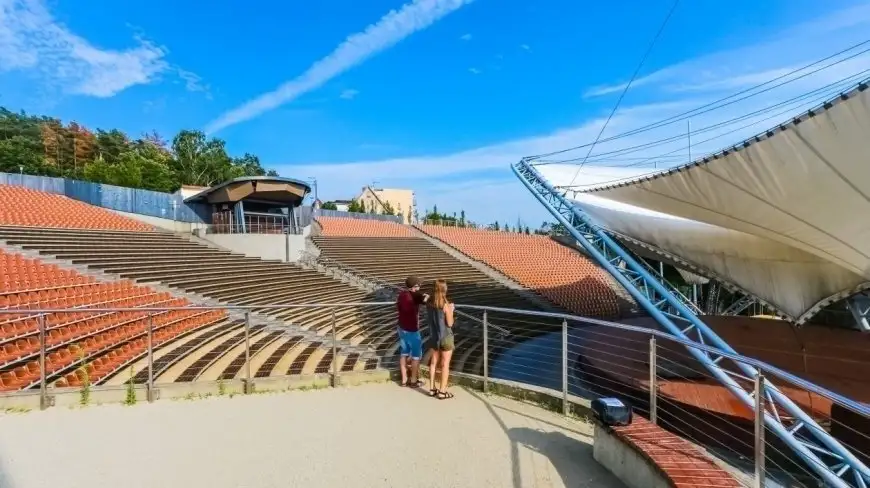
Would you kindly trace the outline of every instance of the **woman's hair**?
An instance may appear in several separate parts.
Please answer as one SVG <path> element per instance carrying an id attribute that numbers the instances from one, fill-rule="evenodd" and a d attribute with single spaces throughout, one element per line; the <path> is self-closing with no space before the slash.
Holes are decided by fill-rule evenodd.
<path id="1" fill-rule="evenodd" d="M 448 303 L 447 296 L 447 281 L 440 279 L 435 281 L 433 294 L 428 302 L 430 306 L 437 309 L 441 309 Z"/>

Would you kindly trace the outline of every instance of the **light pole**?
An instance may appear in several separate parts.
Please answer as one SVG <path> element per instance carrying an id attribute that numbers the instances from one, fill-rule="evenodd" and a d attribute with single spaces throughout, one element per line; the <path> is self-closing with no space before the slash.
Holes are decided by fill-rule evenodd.
<path id="1" fill-rule="evenodd" d="M 319 199 L 318 194 L 318 188 L 317 181 L 316 177 L 308 177 L 308 180 L 312 182 L 314 191 L 314 204 L 312 205 L 313 207 L 315 203 L 316 204 Z"/>

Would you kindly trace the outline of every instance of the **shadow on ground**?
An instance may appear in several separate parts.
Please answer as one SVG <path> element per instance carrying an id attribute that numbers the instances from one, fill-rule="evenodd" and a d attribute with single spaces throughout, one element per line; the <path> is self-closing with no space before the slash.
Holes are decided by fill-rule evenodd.
<path id="1" fill-rule="evenodd" d="M 494 420 L 506 434 L 511 444 L 512 483 L 514 488 L 524 487 L 524 480 L 532 473 L 524 473 L 523 469 L 531 469 L 537 471 L 538 466 L 525 455 L 521 455 L 520 448 L 539 454 L 548 460 L 566 487 L 589 488 L 599 488 L 623 486 L 616 478 L 594 460 L 591 435 L 569 427 L 570 423 L 560 425 L 549 419 L 550 413 L 543 410 L 530 414 L 520 412 L 494 404 L 484 395 L 468 388 L 469 395 L 483 403 Z M 524 416 L 530 424 L 537 424 L 543 428 L 519 427 L 509 428 L 501 416 L 506 414 Z M 566 435 L 563 431 L 573 432 L 577 437 Z M 550 426 L 555 430 L 547 430 Z"/>

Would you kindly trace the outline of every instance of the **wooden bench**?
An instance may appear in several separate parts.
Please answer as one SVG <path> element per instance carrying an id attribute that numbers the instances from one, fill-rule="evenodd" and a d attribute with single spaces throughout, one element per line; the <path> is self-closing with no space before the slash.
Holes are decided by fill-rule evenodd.
<path id="1" fill-rule="evenodd" d="M 742 486 L 733 476 L 718 465 L 699 448 L 690 442 L 638 416 L 634 416 L 632 424 L 627 426 L 608 427 L 600 424 L 596 426 L 594 444 L 594 458 L 631 488 L 664 487 L 682 488 L 697 487 L 738 487 Z"/>

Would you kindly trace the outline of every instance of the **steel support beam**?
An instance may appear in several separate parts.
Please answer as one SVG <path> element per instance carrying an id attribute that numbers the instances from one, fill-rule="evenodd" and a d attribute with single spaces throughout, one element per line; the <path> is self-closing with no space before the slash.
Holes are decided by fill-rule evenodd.
<path id="1" fill-rule="evenodd" d="M 697 317 L 698 309 L 687 304 L 685 298 L 670 284 L 655 277 L 655 272 L 640 264 L 573 202 L 547 182 L 528 161 L 524 159 L 512 166 L 512 170 L 527 188 L 606 271 L 612 275 L 667 332 L 683 339 L 696 341 L 732 354 L 737 353 Z M 763 412 L 764 422 L 768 429 L 786 444 L 829 485 L 839 488 L 846 488 L 851 485 L 845 479 L 855 479 L 859 487 L 870 481 L 870 469 L 819 425 L 797 405 L 767 381 L 763 387 L 773 413 Z M 760 373 L 752 366 L 740 363 L 736 364 L 738 371 L 727 370 L 721 364 L 732 364 L 728 360 L 720 364 L 721 357 L 689 347 L 688 352 L 708 370 L 715 379 L 721 383 L 748 407 L 754 410 L 755 400 L 752 390 L 741 385 L 734 378 L 754 378 Z M 779 408 L 789 415 L 778 415 Z"/>
<path id="2" fill-rule="evenodd" d="M 743 295 L 726 308 L 721 315 L 732 316 L 738 315 L 757 302 L 756 298 L 749 295 Z"/>
<path id="3" fill-rule="evenodd" d="M 870 295 L 866 292 L 855 295 L 847 300 L 847 306 L 854 318 L 858 329 L 864 332 L 870 332 Z"/>

